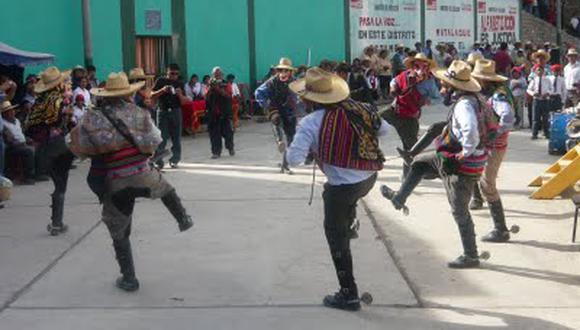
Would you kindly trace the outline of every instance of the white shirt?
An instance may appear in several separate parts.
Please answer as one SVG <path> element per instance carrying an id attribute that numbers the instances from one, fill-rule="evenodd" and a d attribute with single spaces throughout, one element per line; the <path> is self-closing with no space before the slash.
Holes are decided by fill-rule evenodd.
<path id="1" fill-rule="evenodd" d="M 237 84 L 238 83 L 232 83 L 232 95 L 233 97 L 237 97 L 241 96 L 241 93 Z"/>
<path id="2" fill-rule="evenodd" d="M 82 87 L 78 87 L 74 90 L 73 95 L 73 101 L 74 103 L 78 94 L 79 96 L 79 94 L 83 95 L 84 99 L 85 106 L 88 107 L 91 105 L 91 95 L 89 91 L 89 90 L 81 88 Z"/>
<path id="3" fill-rule="evenodd" d="M 478 127 L 478 121 L 475 109 L 470 101 L 466 99 L 460 99 L 454 107 L 452 115 L 452 123 L 451 127 L 453 135 L 456 137 L 463 147 L 463 156 L 465 157 L 473 155 L 482 155 L 486 150 L 478 150 L 477 147 L 480 143 L 480 139 Z"/>
<path id="4" fill-rule="evenodd" d="M 580 83 L 580 62 L 576 62 L 575 64 L 570 64 L 572 63 L 567 64 L 564 68 L 564 73 L 565 85 L 567 90 L 575 90 L 574 84 L 576 84 Z"/>
<path id="5" fill-rule="evenodd" d="M 512 92 L 515 97 L 519 97 L 525 94 L 525 93 L 527 86 L 527 82 L 525 78 L 523 77 L 518 78 L 520 79 L 511 79 L 509 85 Z"/>
<path id="6" fill-rule="evenodd" d="M 193 100 L 200 97 L 203 97 L 202 92 L 202 87 L 201 83 L 197 82 L 192 87 L 188 82 L 185 86 L 185 95 Z"/>
<path id="7" fill-rule="evenodd" d="M 81 119 L 82 119 L 86 112 L 86 108 L 84 107 L 78 107 L 76 104 L 73 108 L 73 117 L 72 119 L 75 124 L 76 124 L 80 123 Z"/>
<path id="8" fill-rule="evenodd" d="M 14 124 L 4 119 L 0 119 L 3 121 L 4 129 L 3 127 L 4 132 L 6 132 L 12 141 L 16 144 L 24 144 L 26 143 L 26 139 L 24 134 L 23 133 L 21 125 L 19 120 L 15 118 Z"/>
<path id="9" fill-rule="evenodd" d="M 553 94 L 553 87 L 551 80 L 545 75 L 541 77 L 535 76 L 530 82 L 528 86 L 527 92 L 531 97 L 536 97 L 536 94 L 540 94 L 541 97 L 544 98 L 549 95 Z M 540 77 L 541 79 L 542 91 L 539 90 L 540 84 Z"/>
<path id="10" fill-rule="evenodd" d="M 325 114 L 325 110 L 317 110 L 300 120 L 298 125 L 296 134 L 292 143 L 287 151 L 286 158 L 290 166 L 297 166 L 303 163 L 310 151 L 318 151 L 320 132 L 321 125 Z M 323 162 L 322 168 L 329 184 L 334 186 L 338 185 L 358 183 L 367 179 L 377 172 L 373 171 L 365 171 L 353 169 L 340 168 L 324 163 Z M 383 120 L 381 120 L 381 126 L 378 135 L 383 136 L 387 134 L 389 125 Z"/>
<path id="11" fill-rule="evenodd" d="M 551 82 L 553 90 L 551 95 L 560 95 L 562 100 L 563 101 L 567 100 L 566 99 L 567 92 L 563 77 L 559 76 L 550 76 L 549 78 Z"/>

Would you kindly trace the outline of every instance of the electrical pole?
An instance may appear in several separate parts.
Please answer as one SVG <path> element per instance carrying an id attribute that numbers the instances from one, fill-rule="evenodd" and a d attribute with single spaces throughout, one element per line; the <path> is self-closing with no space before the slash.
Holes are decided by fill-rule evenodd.
<path id="1" fill-rule="evenodd" d="M 562 0 L 557 0 L 556 4 L 557 8 L 557 44 L 561 52 L 562 52 Z"/>
<path id="2" fill-rule="evenodd" d="M 90 4 L 90 0 L 82 0 L 82 7 L 83 29 L 84 51 L 84 56 L 85 66 L 93 65 L 93 55 L 92 32 L 91 27 Z"/>

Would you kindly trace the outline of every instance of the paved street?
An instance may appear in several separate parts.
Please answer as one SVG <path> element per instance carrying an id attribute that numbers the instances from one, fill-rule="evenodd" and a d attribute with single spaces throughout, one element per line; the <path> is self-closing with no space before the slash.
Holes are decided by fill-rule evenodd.
<path id="1" fill-rule="evenodd" d="M 184 159 L 179 169 L 165 172 L 194 218 L 195 228 L 182 234 L 160 201 L 141 201 L 136 205 L 133 240 L 137 275 L 141 283 L 140 291 L 128 295 L 112 285 L 119 272 L 106 229 L 100 222 L 100 207 L 84 182 L 89 162 L 83 162 L 71 174 L 65 219 L 71 229 L 65 236 L 52 237 L 44 230 L 49 218 L 49 184 L 15 188 L 13 199 L 0 214 L 0 329 L 189 329 L 580 329 L 580 245 L 570 243 L 573 207 L 569 200 L 530 201 L 527 183 L 557 158 L 547 155 L 546 140 L 531 141 L 527 130 L 513 133 L 506 163 L 500 173 L 500 186 L 509 222 L 521 225 L 521 232 L 505 245 L 479 244 L 480 250 L 488 250 L 492 256 L 479 270 L 448 270 L 445 263 L 460 254 L 459 237 L 440 181 L 425 181 L 408 201 L 411 214 L 407 217 L 396 211 L 381 197 L 377 187 L 383 182 L 398 188 L 401 160 L 389 160 L 373 192 L 359 205 L 358 216 L 362 223 L 359 240 L 353 241 L 355 272 L 360 291 L 371 291 L 376 302 L 357 313 L 329 310 L 321 306 L 322 297 L 338 288 L 323 232 L 321 190 L 324 179 L 319 170 L 313 206 L 308 206 L 312 168 L 298 168 L 293 176 L 278 174 L 279 159 L 268 124 L 245 122 L 236 136 L 237 156 L 210 161 L 207 135 L 184 139 Z M 489 229 L 491 222 L 487 210 L 473 212 L 479 237 Z M 445 109 L 433 108 L 425 110 L 424 124 L 445 118 Z M 390 158 L 399 140 L 393 130 L 381 143 Z"/>

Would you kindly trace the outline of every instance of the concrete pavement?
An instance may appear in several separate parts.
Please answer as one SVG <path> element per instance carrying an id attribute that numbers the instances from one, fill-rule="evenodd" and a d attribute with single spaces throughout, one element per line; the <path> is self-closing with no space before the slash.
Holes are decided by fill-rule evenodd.
<path id="1" fill-rule="evenodd" d="M 527 131 L 515 132 L 508 157 L 501 174 L 500 183 L 509 219 L 523 228 L 510 244 L 498 246 L 480 243 L 480 248 L 491 252 L 492 258 L 481 270 L 453 271 L 447 269 L 444 264 L 460 252 L 459 236 L 452 221 L 440 181 L 426 181 L 409 200 L 411 214 L 408 218 L 394 211 L 379 194 L 378 186 L 382 181 L 398 187 L 401 164 L 398 160 L 389 162 L 376 187 L 358 209 L 362 225 L 359 239 L 353 242 L 355 274 L 361 290 L 373 292 L 375 304 L 356 314 L 324 309 L 320 303 L 323 295 L 335 290 L 337 285 L 322 228 L 321 184 L 325 181 L 318 171 L 315 200 L 311 208 L 307 205 L 312 168 L 300 168 L 293 176 L 277 174 L 276 165 L 279 161 L 268 124 L 246 123 L 236 135 L 237 156 L 209 161 L 209 142 L 204 134 L 184 141 L 184 160 L 179 169 L 165 172 L 194 216 L 195 226 L 188 232 L 178 233 L 176 225 L 159 201 L 141 201 L 136 206 L 133 238 L 137 272 L 143 289 L 134 294 L 119 292 L 112 284 L 118 272 L 109 237 L 99 219 L 100 209 L 84 181 L 88 164 L 84 163 L 72 173 L 65 220 L 71 227 L 69 234 L 57 238 L 49 237 L 44 230 L 48 217 L 48 184 L 16 188 L 13 200 L 0 215 L 0 302 L 4 307 L 0 314 L 0 329 L 159 329 L 163 327 L 202 329 L 496 329 L 580 329 L 580 271 L 578 245 L 569 244 L 572 206 L 569 201 L 531 201 L 527 197 L 530 191 L 524 184 L 556 158 L 547 155 L 544 140 L 530 142 Z M 483 234 L 491 224 L 486 210 L 474 213 L 478 234 Z M 445 109 L 433 108 L 426 111 L 423 120 L 426 124 L 445 116 Z M 393 132 L 381 142 L 388 156 L 392 156 L 398 140 Z"/>

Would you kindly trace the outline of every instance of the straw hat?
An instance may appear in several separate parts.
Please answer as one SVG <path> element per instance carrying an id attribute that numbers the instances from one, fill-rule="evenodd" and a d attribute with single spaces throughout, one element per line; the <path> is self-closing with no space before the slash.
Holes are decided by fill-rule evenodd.
<path id="1" fill-rule="evenodd" d="M 570 48 L 567 53 L 566 56 L 579 56 L 579 54 L 575 48 Z"/>
<path id="2" fill-rule="evenodd" d="M 478 60 L 480 60 L 484 59 L 483 55 L 479 53 L 474 52 L 469 54 L 467 59 L 466 61 L 469 65 L 474 66 Z"/>
<path id="3" fill-rule="evenodd" d="M 531 58 L 534 60 L 539 57 L 544 57 L 545 61 L 549 61 L 551 57 L 549 53 L 542 49 L 541 49 L 536 52 L 532 54 Z"/>
<path id="4" fill-rule="evenodd" d="M 135 80 L 147 79 L 153 77 L 153 75 L 146 75 L 143 68 L 134 68 L 130 70 L 128 78 L 130 81 Z"/>
<path id="5" fill-rule="evenodd" d="M 279 64 L 273 68 L 276 69 L 283 69 L 290 70 L 294 71 L 295 69 L 292 64 L 292 63 L 291 59 L 284 57 L 279 60 Z"/>
<path id="6" fill-rule="evenodd" d="M 451 63 L 448 69 L 442 69 L 434 70 L 433 73 L 435 77 L 443 81 L 460 90 L 471 92 L 477 92 L 481 91 L 481 87 L 479 83 L 471 76 L 471 70 L 469 64 L 463 61 L 456 60 Z"/>
<path id="7" fill-rule="evenodd" d="M 92 88 L 90 92 L 94 95 L 98 97 L 119 97 L 133 94 L 144 86 L 146 84 L 143 81 L 131 84 L 129 82 L 127 76 L 124 72 L 112 73 L 109 75 L 104 88 Z"/>
<path id="8" fill-rule="evenodd" d="M 293 92 L 305 99 L 322 104 L 331 104 L 340 102 L 348 98 L 350 94 L 350 91 L 347 83 L 343 79 L 336 75 L 316 67 L 309 69 L 306 73 L 305 78 L 300 79 L 291 83 L 289 87 Z"/>
<path id="9" fill-rule="evenodd" d="M 432 69 L 436 67 L 436 63 L 430 59 L 423 53 L 419 53 L 412 57 L 407 57 L 404 61 L 404 63 L 407 68 L 411 68 L 414 64 L 414 63 L 418 61 L 428 63 L 431 69 Z"/>
<path id="10" fill-rule="evenodd" d="M 59 69 L 53 66 L 48 68 L 41 73 L 39 81 L 36 84 L 34 88 L 35 93 L 42 93 L 46 91 L 50 90 L 58 86 L 64 81 L 67 76 L 65 73 L 61 73 Z"/>
<path id="11" fill-rule="evenodd" d="M 5 101 L 0 104 L 0 113 L 3 113 L 9 110 L 14 109 L 18 107 L 18 105 L 12 105 L 10 101 Z"/>
<path id="12" fill-rule="evenodd" d="M 496 74 L 496 62 L 491 60 L 484 59 L 476 61 L 475 66 L 471 75 L 475 78 L 479 80 L 489 81 L 494 82 L 504 82 L 508 80 L 508 78 L 500 75 Z"/>

